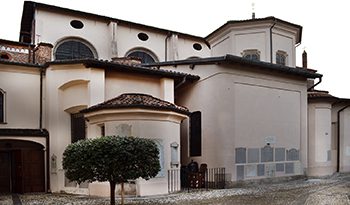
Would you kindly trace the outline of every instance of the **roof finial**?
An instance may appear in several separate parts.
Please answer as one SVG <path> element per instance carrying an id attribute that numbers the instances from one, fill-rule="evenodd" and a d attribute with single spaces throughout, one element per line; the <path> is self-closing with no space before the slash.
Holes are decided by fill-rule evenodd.
<path id="1" fill-rule="evenodd" d="M 256 3 L 252 2 L 252 19 L 255 19 L 255 4 Z"/>

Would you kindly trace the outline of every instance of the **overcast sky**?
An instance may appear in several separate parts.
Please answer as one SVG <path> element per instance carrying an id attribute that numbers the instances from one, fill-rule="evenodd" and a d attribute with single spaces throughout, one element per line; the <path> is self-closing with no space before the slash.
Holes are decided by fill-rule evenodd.
<path id="1" fill-rule="evenodd" d="M 304 49 L 308 52 L 308 67 L 316 70 L 324 75 L 323 82 L 316 88 L 330 91 L 335 97 L 350 98 L 350 67 L 344 58 L 348 57 L 344 53 L 350 49 L 349 24 L 349 2 L 345 0 L 322 1 L 304 0 L 213 0 L 177 0 L 173 1 L 161 0 L 72 0 L 37 0 L 39 2 L 116 18 L 181 32 L 204 37 L 229 20 L 239 20 L 251 18 L 252 8 L 252 3 L 255 2 L 255 12 L 257 18 L 272 16 L 303 26 L 302 44 L 297 47 L 297 65 L 301 67 L 301 54 Z M 0 38 L 17 41 L 19 37 L 19 33 L 23 4 L 24 0 L 11 0 L 2 2 L 0 14 L 1 23 Z"/>

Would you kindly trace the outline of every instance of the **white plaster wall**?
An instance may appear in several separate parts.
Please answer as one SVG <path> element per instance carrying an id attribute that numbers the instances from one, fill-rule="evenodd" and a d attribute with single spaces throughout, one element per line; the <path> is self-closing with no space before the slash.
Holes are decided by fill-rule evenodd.
<path id="1" fill-rule="evenodd" d="M 103 22 L 103 21 L 85 17 L 81 16 L 74 16 L 70 14 L 64 13 L 65 14 L 46 11 L 42 9 L 37 9 L 35 13 L 35 43 L 43 42 L 47 43 L 51 43 L 55 47 L 62 39 L 73 37 L 77 37 L 85 40 L 94 46 L 93 47 L 97 50 L 98 58 L 110 60 L 112 56 L 111 55 L 111 35 L 109 31 L 108 22 Z M 70 22 L 73 20 L 79 20 L 83 22 L 84 26 L 82 29 L 76 29 L 70 26 Z"/>
<path id="2" fill-rule="evenodd" d="M 309 165 L 309 169 L 307 174 L 310 176 L 319 176 L 330 175 L 334 173 L 336 168 L 336 150 L 332 149 L 331 143 L 332 139 L 332 135 L 331 126 L 331 104 L 326 102 L 313 102 L 308 104 L 308 136 L 309 140 L 308 143 L 309 149 L 308 153 Z M 330 158 L 328 160 L 328 154 L 330 154 Z"/>
<path id="3" fill-rule="evenodd" d="M 197 66 L 192 70 L 186 66 L 179 66 L 173 70 L 188 72 L 192 74 L 200 75 L 201 79 L 193 84 L 176 91 L 177 104 L 186 106 L 192 111 L 202 111 L 202 157 L 188 157 L 188 148 L 182 149 L 182 153 L 185 157 L 182 163 L 187 164 L 192 158 L 199 163 L 207 163 L 209 167 L 225 167 L 230 180 L 235 180 L 235 148 L 242 146 L 249 148 L 263 147 L 266 143 L 265 141 L 266 137 L 272 136 L 276 138 L 276 144 L 271 145 L 276 147 L 295 148 L 300 150 L 301 173 L 307 166 L 307 106 L 306 79 L 295 78 L 277 74 L 273 76 L 269 73 L 249 71 L 248 67 L 232 66 L 231 68 L 226 66 L 210 65 Z M 188 146 L 186 141 L 182 146 Z M 181 126 L 187 130 L 187 126 Z"/>
<path id="4" fill-rule="evenodd" d="M 209 47 L 204 43 L 206 42 L 196 40 L 181 38 L 179 38 L 176 47 L 177 45 L 178 53 L 178 58 L 173 60 L 178 60 L 187 59 L 191 57 L 197 57 L 202 58 L 209 57 L 211 56 Z M 199 51 L 194 49 L 193 46 L 194 43 L 197 43 L 201 45 L 202 47 L 201 51 L 200 49 Z"/>
<path id="5" fill-rule="evenodd" d="M 105 92 L 106 100 L 114 98 L 122 94 L 127 93 L 140 93 L 152 95 L 153 97 L 162 98 L 163 96 L 161 90 L 161 84 L 159 78 L 153 77 L 142 76 L 138 76 L 130 74 L 126 74 L 117 72 L 106 72 L 106 85 Z"/>
<path id="6" fill-rule="evenodd" d="M 209 39 L 209 41 L 212 47 L 211 52 L 213 56 L 222 56 L 228 54 L 230 54 L 238 56 L 242 56 L 242 51 L 249 49 L 257 49 L 260 53 L 260 61 L 271 62 L 270 51 L 271 51 L 270 38 L 270 29 L 273 24 L 264 24 L 266 25 L 256 26 L 252 25 L 250 26 L 234 27 L 225 29 L 221 33 L 216 36 Z M 285 51 L 287 54 L 287 66 L 295 67 L 295 41 L 295 34 L 289 31 L 282 26 L 276 25 L 272 29 L 272 46 L 273 54 L 272 62 L 276 64 L 276 52 L 280 50 L 281 51 Z"/>
<path id="7" fill-rule="evenodd" d="M 273 46 L 272 45 L 273 51 L 273 62 L 276 63 L 276 55 L 277 51 L 283 51 L 287 53 L 286 65 L 291 67 L 295 67 L 296 66 L 295 45 L 295 41 L 294 37 L 289 34 L 289 35 L 286 33 L 278 30 L 274 30 L 273 35 L 273 42 L 272 40 Z"/>
<path id="8" fill-rule="evenodd" d="M 260 60 L 263 61 L 269 62 L 270 61 L 269 56 L 269 48 L 268 46 L 269 38 L 267 30 L 249 30 L 251 31 L 239 32 L 230 34 L 233 36 L 234 40 L 231 51 L 233 55 L 240 56 L 242 56 L 242 52 L 247 49 L 257 49 L 260 53 Z"/>
<path id="9" fill-rule="evenodd" d="M 350 109 L 348 108 L 346 109 L 340 113 L 340 150 L 340 172 L 349 172 L 350 170 Z"/>
<path id="10" fill-rule="evenodd" d="M 0 128 L 30 128 L 35 129 L 39 128 L 40 106 L 40 73 L 38 68 L 25 67 L 9 65 L 1 65 L 0 70 L 0 89 L 5 92 L 5 124 L 0 123 Z"/>

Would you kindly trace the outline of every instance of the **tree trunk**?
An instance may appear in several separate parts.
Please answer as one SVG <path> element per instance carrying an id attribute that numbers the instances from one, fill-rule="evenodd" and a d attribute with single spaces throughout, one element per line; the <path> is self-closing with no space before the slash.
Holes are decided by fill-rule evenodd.
<path id="1" fill-rule="evenodd" d="M 122 182 L 121 185 L 121 205 L 124 205 L 124 182 Z"/>
<path id="2" fill-rule="evenodd" d="M 116 182 L 114 182 L 110 181 L 110 205 L 115 205 L 115 194 Z"/>

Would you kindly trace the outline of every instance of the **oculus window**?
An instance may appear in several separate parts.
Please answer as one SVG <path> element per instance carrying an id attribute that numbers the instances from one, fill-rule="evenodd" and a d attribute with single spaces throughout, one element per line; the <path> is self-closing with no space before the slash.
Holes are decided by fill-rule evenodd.
<path id="1" fill-rule="evenodd" d="M 95 58 L 95 56 L 93 50 L 86 44 L 78 40 L 67 40 L 57 46 L 55 53 L 55 59 L 58 60 L 67 60 L 78 59 L 91 58 Z"/>

